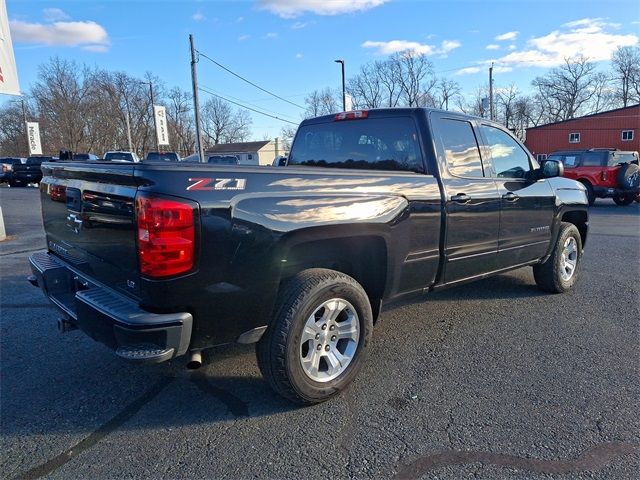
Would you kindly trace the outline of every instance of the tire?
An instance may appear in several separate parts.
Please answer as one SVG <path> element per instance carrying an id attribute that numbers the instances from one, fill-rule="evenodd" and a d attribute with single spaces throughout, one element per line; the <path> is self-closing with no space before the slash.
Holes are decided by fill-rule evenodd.
<path id="1" fill-rule="evenodd" d="M 593 187 L 589 182 L 585 181 L 581 181 L 581 183 L 585 186 L 586 190 L 586 194 L 589 206 L 593 206 L 595 202 L 596 197 L 594 192 Z"/>
<path id="2" fill-rule="evenodd" d="M 613 197 L 613 201 L 619 206 L 626 206 L 631 204 L 634 200 L 634 195 L 632 194 L 629 194 L 625 195 L 614 195 Z"/>
<path id="3" fill-rule="evenodd" d="M 346 388 L 356 376 L 362 365 L 372 336 L 373 320 L 371 308 L 366 292 L 354 279 L 342 273 L 326 269 L 308 269 L 297 274 L 281 286 L 271 324 L 256 347 L 258 365 L 262 374 L 277 393 L 296 403 L 308 405 L 326 401 Z M 339 311 L 337 317 L 333 320 L 329 313 Z M 343 339 L 335 338 L 342 333 Z M 331 363 L 338 366 L 332 369 Z"/>
<path id="4" fill-rule="evenodd" d="M 640 171 L 638 165 L 631 163 L 621 165 L 616 178 L 618 186 L 623 189 L 627 190 L 632 189 L 637 189 L 640 185 Z"/>
<path id="5" fill-rule="evenodd" d="M 576 226 L 570 223 L 562 222 L 559 234 L 554 246 L 551 256 L 543 263 L 534 266 L 533 269 L 534 278 L 539 288 L 546 292 L 553 293 L 563 293 L 572 288 L 576 281 L 582 253 L 582 243 L 580 234 Z M 570 264 L 574 265 L 569 275 L 568 269 Z"/>

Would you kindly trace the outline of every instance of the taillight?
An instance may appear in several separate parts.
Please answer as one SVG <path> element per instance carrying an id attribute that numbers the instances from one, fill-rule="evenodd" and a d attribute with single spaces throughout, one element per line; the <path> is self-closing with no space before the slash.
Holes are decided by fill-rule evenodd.
<path id="1" fill-rule="evenodd" d="M 348 120 L 360 119 L 364 119 L 368 117 L 368 110 L 361 110 L 357 111 L 342 112 L 335 115 L 335 121 Z"/>
<path id="2" fill-rule="evenodd" d="M 140 196 L 136 200 L 138 256 L 141 274 L 151 277 L 165 277 L 187 272 L 193 268 L 195 258 L 195 228 L 194 207 L 187 203 L 159 198 Z"/>
<path id="3" fill-rule="evenodd" d="M 601 173 L 601 179 L 602 181 L 606 181 L 607 179 L 607 173 L 604 169 Z"/>

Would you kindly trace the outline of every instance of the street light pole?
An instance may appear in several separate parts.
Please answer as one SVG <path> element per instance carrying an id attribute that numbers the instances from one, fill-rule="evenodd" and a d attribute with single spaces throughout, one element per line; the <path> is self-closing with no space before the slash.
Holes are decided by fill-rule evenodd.
<path id="1" fill-rule="evenodd" d="M 345 79 L 345 64 L 344 60 L 338 59 L 334 61 L 341 64 L 342 84 L 342 95 L 343 111 L 346 111 L 346 100 Z"/>

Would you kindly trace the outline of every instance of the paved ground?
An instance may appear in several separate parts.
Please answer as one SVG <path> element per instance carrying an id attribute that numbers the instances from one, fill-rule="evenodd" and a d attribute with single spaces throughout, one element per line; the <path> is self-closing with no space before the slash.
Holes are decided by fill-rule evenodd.
<path id="1" fill-rule="evenodd" d="M 110 351 L 77 331 L 60 336 L 55 327 L 56 314 L 39 291 L 26 283 L 28 252 L 44 246 L 36 189 L 0 189 L 0 197 L 11 241 L 0 243 L 2 320 L 1 327 L 1 412 L 0 477 L 5 478 L 238 478 L 519 478 L 637 478 L 640 466 L 640 347 L 639 270 L 640 206 L 619 207 L 601 199 L 592 210 L 591 230 L 578 286 L 566 295 L 548 296 L 537 291 L 529 268 L 429 296 L 424 302 L 395 307 L 382 314 L 368 362 L 353 386 L 338 399 L 310 408 L 295 408 L 275 395 L 260 377 L 251 348 L 232 347 L 215 351 L 208 365 L 196 373 L 186 372 L 181 361 L 153 366 L 132 366 L 117 359 Z"/>

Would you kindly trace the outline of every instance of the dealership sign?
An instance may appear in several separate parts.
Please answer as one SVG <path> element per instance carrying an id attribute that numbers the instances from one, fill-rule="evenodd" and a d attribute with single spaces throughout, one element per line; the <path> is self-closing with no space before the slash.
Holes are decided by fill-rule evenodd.
<path id="1" fill-rule="evenodd" d="M 9 28 L 6 4 L 4 1 L 0 1 L 0 94 L 15 95 L 20 95 L 20 92 L 14 55 Z"/>
<path id="2" fill-rule="evenodd" d="M 41 155 L 42 153 L 41 141 L 40 139 L 39 124 L 36 122 L 26 122 L 28 135 L 29 151 L 31 155 Z"/>
<path id="3" fill-rule="evenodd" d="M 158 142 L 159 145 L 169 145 L 168 130 L 165 106 L 154 106 L 154 111 L 156 126 L 156 130 Z"/>

